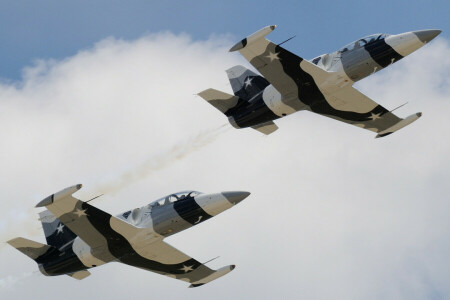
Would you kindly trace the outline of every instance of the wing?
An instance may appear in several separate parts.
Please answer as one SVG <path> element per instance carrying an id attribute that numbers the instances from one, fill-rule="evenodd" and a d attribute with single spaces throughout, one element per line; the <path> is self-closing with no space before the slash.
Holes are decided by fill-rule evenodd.
<path id="1" fill-rule="evenodd" d="M 284 103 L 296 110 L 306 109 L 319 114 L 366 129 L 376 132 L 378 137 L 387 135 L 409 124 L 421 116 L 421 112 L 404 119 L 399 118 L 380 105 L 350 86 L 350 82 L 337 73 L 328 72 L 266 39 L 265 36 L 273 30 L 276 26 L 271 26 L 262 29 L 235 45 L 230 51 L 238 50 L 282 95 Z"/>
<path id="2" fill-rule="evenodd" d="M 44 206 L 57 218 L 88 245 L 92 248 L 92 255 L 104 263 L 116 260 L 127 253 L 128 248 L 123 245 L 129 244 L 128 240 L 138 235 L 140 229 L 113 216 L 72 196 L 72 194 L 81 188 L 81 184 L 68 188 L 52 195 L 41 201 L 36 207 L 40 207 Z"/>
<path id="3" fill-rule="evenodd" d="M 234 269 L 234 266 L 227 266 L 217 270 L 213 270 L 162 241 L 162 238 L 149 228 L 142 228 L 134 226 L 78 199 L 74 198 L 72 194 L 81 188 L 81 184 L 68 188 L 50 196 L 40 202 L 36 207 L 45 207 L 66 226 L 92 248 L 91 254 L 101 262 L 119 261 L 123 263 L 185 281 L 190 282 L 192 287 L 199 286 L 222 276 Z M 86 276 L 86 273 L 75 273 L 70 275 L 76 278 Z"/>
<path id="4" fill-rule="evenodd" d="M 201 263 L 185 254 L 163 241 L 158 241 L 140 249 L 134 254 L 122 258 L 120 262 L 143 269 L 151 271 L 177 279 L 191 283 L 191 287 L 196 287 L 205 284 L 222 276 L 228 273 L 236 267 L 234 265 L 226 266 L 218 270 L 213 270 Z"/>
<path id="5" fill-rule="evenodd" d="M 234 51 L 238 50 L 242 56 L 250 62 L 282 95 L 284 99 L 296 98 L 298 93 L 298 87 L 293 79 L 284 68 L 285 68 L 286 57 L 280 57 L 280 50 L 283 49 L 275 44 L 263 37 L 275 29 L 275 26 L 268 26 L 249 36 L 231 48 L 230 51 Z M 295 58 L 302 59 L 297 57 L 290 57 L 290 61 Z M 296 66 L 297 68 L 300 62 L 300 60 Z"/>
<path id="6" fill-rule="evenodd" d="M 369 98 L 351 86 L 347 86 L 332 93 L 323 92 L 324 95 L 327 102 L 317 113 L 350 124 L 378 133 L 386 130 L 397 124 L 403 120 Z"/>

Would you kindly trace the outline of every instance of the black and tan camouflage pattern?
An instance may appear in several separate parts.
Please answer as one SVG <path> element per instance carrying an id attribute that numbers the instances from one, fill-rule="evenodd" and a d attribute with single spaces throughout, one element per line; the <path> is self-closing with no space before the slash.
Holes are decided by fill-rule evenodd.
<path id="1" fill-rule="evenodd" d="M 228 266 L 218 270 L 213 270 L 164 242 L 164 238 L 196 225 L 231 207 L 246 198 L 250 194 L 246 192 L 227 192 L 206 195 L 195 192 L 188 192 L 179 197 L 175 194 L 159 199 L 146 206 L 125 212 L 115 217 L 87 203 L 75 198 L 70 194 L 82 187 L 78 185 L 49 196 L 36 206 L 44 206 L 48 209 L 40 214 L 46 238 L 50 245 L 45 245 L 21 238 L 11 239 L 10 244 L 37 262 L 42 273 L 49 276 L 65 274 L 77 279 L 82 279 L 90 275 L 87 269 L 110 262 L 116 261 L 184 281 L 191 283 L 191 287 L 199 286 L 226 274 L 235 267 Z"/>
<path id="2" fill-rule="evenodd" d="M 378 133 L 377 137 L 385 136 L 411 123 L 421 116 L 420 112 L 405 119 L 399 118 L 391 112 L 352 87 L 353 83 L 366 77 L 396 62 L 419 48 L 439 34 L 440 30 L 425 30 L 395 35 L 377 34 L 356 41 L 331 54 L 325 54 L 308 61 L 273 43 L 264 37 L 276 28 L 273 24 L 258 31 L 234 45 L 229 51 L 239 51 L 264 77 L 258 75 L 240 66 L 233 67 L 227 71 L 234 94 L 239 98 L 236 104 L 229 102 L 228 109 L 224 113 L 235 128 L 251 127 L 267 134 L 273 132 L 277 127 L 272 121 L 300 110 L 307 110 L 362 128 Z M 214 105 L 214 95 L 210 94 L 204 99 Z M 254 95 L 250 100 L 246 94 L 250 92 Z M 262 79 L 271 84 L 261 85 Z M 265 133 L 261 128 L 269 128 Z"/>

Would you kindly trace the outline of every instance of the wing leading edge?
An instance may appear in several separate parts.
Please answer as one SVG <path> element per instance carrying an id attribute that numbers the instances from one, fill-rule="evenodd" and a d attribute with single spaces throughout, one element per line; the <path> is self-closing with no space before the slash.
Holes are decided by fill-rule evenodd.
<path id="1" fill-rule="evenodd" d="M 328 72 L 266 39 L 265 36 L 277 27 L 273 25 L 264 28 L 244 39 L 231 48 L 230 51 L 238 51 L 279 91 L 283 98 L 283 103 L 298 111 L 305 109 L 362 128 L 378 133 L 377 137 L 385 136 L 398 130 L 418 119 L 422 113 L 415 114 L 403 119 L 398 117 L 357 90 L 350 86 L 343 76 L 333 72 Z"/>

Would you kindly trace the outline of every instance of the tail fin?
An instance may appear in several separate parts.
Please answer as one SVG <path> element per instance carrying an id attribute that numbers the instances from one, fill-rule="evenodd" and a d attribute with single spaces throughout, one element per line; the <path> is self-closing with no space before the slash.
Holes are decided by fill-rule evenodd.
<path id="1" fill-rule="evenodd" d="M 256 95 L 263 91 L 270 83 L 263 77 L 240 65 L 238 65 L 231 68 L 226 71 L 234 93 L 236 96 L 246 101 L 250 100 Z"/>
<path id="2" fill-rule="evenodd" d="M 62 224 L 60 220 L 53 215 L 48 209 L 44 211 L 39 213 L 47 243 L 52 246 L 59 248 L 76 238 L 76 236 L 69 228 Z"/>
<path id="3" fill-rule="evenodd" d="M 32 259 L 36 261 L 39 257 L 41 257 L 52 249 L 54 249 L 54 247 L 30 240 L 20 237 L 18 237 L 8 241 L 6 242 L 18 250 Z"/>
<path id="4" fill-rule="evenodd" d="M 227 112 L 232 108 L 243 105 L 255 96 L 261 93 L 269 84 L 269 83 L 264 77 L 260 76 L 242 66 L 238 65 L 231 68 L 226 71 L 234 93 L 234 96 L 211 88 L 197 94 L 209 103 L 228 116 Z"/>

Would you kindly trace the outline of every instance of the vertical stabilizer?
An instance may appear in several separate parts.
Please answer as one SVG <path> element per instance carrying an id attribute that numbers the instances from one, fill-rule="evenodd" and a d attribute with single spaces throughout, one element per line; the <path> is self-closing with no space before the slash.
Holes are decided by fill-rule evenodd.
<path id="1" fill-rule="evenodd" d="M 54 246 L 56 248 L 60 248 L 64 245 L 76 238 L 76 235 L 68 228 L 57 218 L 50 212 L 50 211 L 46 210 L 39 213 L 40 219 L 48 245 Z"/>
<path id="2" fill-rule="evenodd" d="M 262 92 L 270 83 L 263 77 L 244 67 L 240 65 L 238 65 L 231 68 L 226 71 L 232 88 L 235 95 L 240 98 L 247 101 L 251 99 L 256 95 Z"/>

